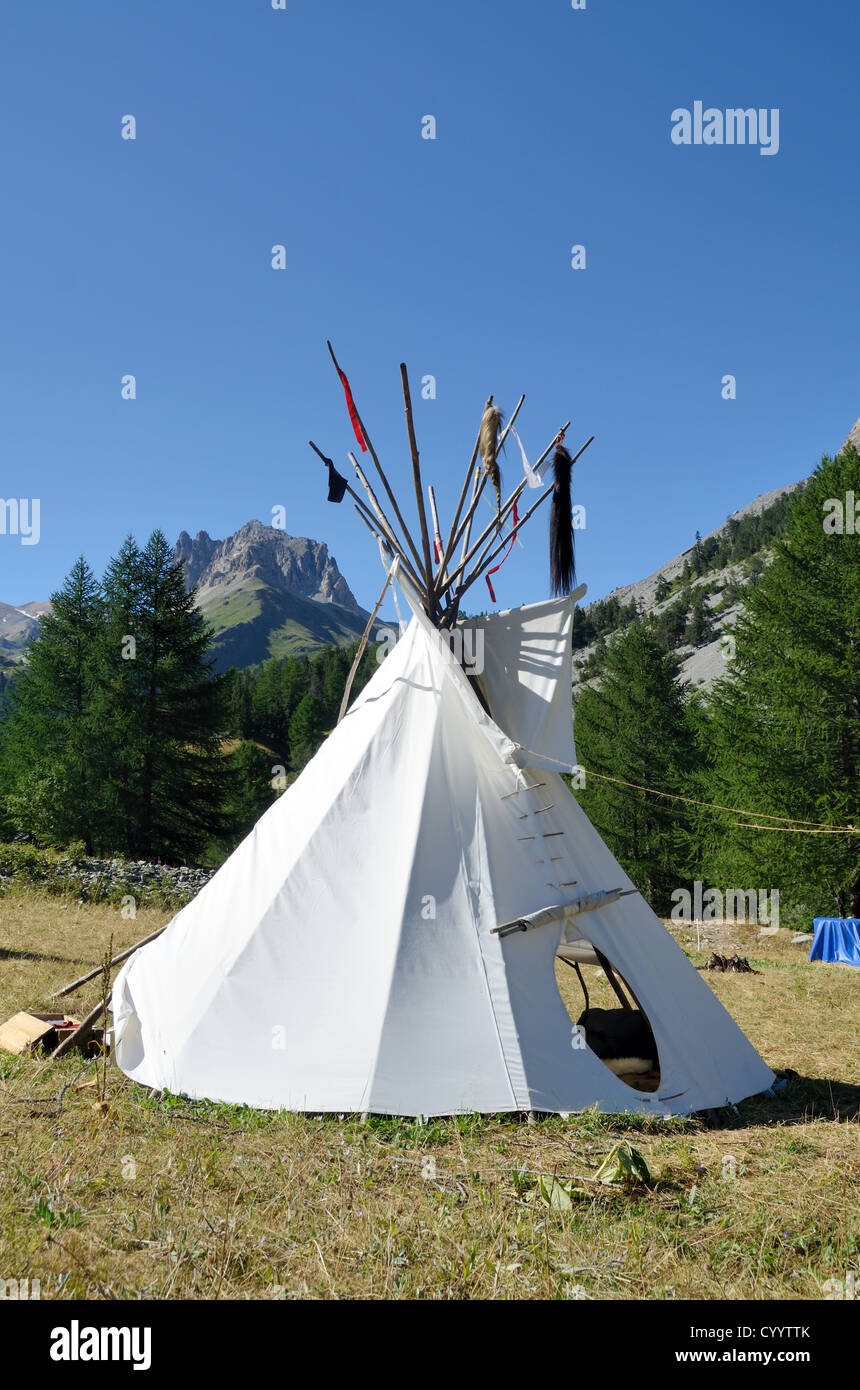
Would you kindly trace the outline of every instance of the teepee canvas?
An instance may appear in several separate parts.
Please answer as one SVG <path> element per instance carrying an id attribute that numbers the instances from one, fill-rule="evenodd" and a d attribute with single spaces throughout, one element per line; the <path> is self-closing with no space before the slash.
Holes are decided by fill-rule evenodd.
<path id="1" fill-rule="evenodd" d="M 409 573 L 399 575 L 413 614 L 409 627 L 310 763 L 206 886 L 157 938 L 124 965 L 112 992 L 117 1062 L 128 1075 L 151 1087 L 265 1108 L 416 1115 L 522 1110 L 568 1112 L 595 1105 L 603 1111 L 673 1114 L 720 1106 L 767 1088 L 775 1078 L 627 878 L 559 775 L 575 767 L 570 698 L 570 629 L 576 594 L 465 623 L 454 614 L 446 632 L 435 601 L 456 569 L 450 540 L 422 589 Z M 636 1088 L 602 1061 L 567 1012 L 554 977 L 558 953 L 572 962 L 595 960 L 623 981 L 653 1031 L 660 1082 L 650 1093 Z M 378 510 L 379 536 L 397 572 L 403 557 Z M 463 585 L 452 579 L 447 605 L 458 604 Z M 494 558 L 499 530 L 493 526 L 485 555 Z"/>

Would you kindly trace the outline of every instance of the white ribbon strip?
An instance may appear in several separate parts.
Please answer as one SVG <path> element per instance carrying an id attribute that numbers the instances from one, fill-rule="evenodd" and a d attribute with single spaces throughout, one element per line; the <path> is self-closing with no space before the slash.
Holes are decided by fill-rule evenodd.
<path id="1" fill-rule="evenodd" d="M 540 488 L 543 484 L 541 479 L 529 462 L 522 442 L 514 426 L 510 425 L 510 430 L 517 442 L 521 453 L 523 467 L 526 479 L 530 488 Z"/>

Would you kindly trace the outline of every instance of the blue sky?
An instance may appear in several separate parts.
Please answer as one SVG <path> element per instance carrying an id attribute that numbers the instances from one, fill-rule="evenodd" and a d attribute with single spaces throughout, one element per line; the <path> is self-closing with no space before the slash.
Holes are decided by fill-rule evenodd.
<path id="1" fill-rule="evenodd" d="M 306 445 L 312 437 L 343 466 L 354 438 L 324 343 L 331 337 L 378 451 L 400 493 L 411 487 L 397 364 L 409 363 L 424 477 L 435 484 L 445 518 L 455 500 L 487 393 L 508 409 L 526 392 L 518 425 L 531 458 L 571 416 L 570 443 L 597 436 L 575 473 L 575 497 L 588 511 L 577 564 L 593 598 L 647 573 L 756 494 L 806 475 L 823 452 L 837 449 L 860 411 L 856 308 L 858 120 L 852 62 L 860 37 L 860 11 L 835 0 L 589 0 L 583 12 L 563 0 L 441 0 L 431 4 L 292 0 L 279 12 L 266 0 L 147 0 L 146 4 L 48 2 L 7 7 L 0 25 L 2 317 L 0 335 L 0 495 L 41 499 L 40 544 L 0 534 L 0 599 L 14 604 L 48 596 L 81 551 L 99 573 L 128 531 L 224 535 L 285 505 L 288 532 L 326 541 L 360 601 L 370 607 L 381 584 L 379 559 L 350 507 L 326 504 L 323 471 Z M 673 109 L 712 106 L 780 109 L 780 152 L 764 157 L 756 147 L 675 146 L 669 137 Z M 535 520 L 496 581 L 500 607 L 547 596 L 547 516 Z M 522 474 L 515 445 L 503 466 L 510 485 Z M 571 245 L 586 245 L 587 270 L 570 269 Z M 419 379 L 436 376 L 436 400 L 420 400 Z M 135 374 L 137 400 L 121 400 L 123 374 Z M 287 269 L 271 269 L 272 245 L 286 246 Z M 137 139 L 121 140 L 121 118 L 135 115 Z M 722 399 L 723 375 L 737 377 L 737 400 Z M 421 118 L 436 117 L 436 140 L 421 139 Z"/>

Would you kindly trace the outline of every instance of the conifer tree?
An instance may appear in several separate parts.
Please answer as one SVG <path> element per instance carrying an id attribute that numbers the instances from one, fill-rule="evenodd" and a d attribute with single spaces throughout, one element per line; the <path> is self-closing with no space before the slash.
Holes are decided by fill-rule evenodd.
<path id="1" fill-rule="evenodd" d="M 253 828 L 259 818 L 278 796 L 274 780 L 274 769 L 271 757 L 255 743 L 243 740 L 229 757 L 229 775 L 225 809 L 229 825 L 231 846 L 240 842 Z"/>
<path id="2" fill-rule="evenodd" d="M 684 641 L 693 646 L 700 646 L 710 640 L 711 632 L 711 626 L 705 593 L 699 588 L 695 593 L 689 620 L 684 631 Z"/>
<path id="3" fill-rule="evenodd" d="M 32 834 L 40 841 L 60 845 L 80 840 L 91 853 L 98 839 L 102 813 L 103 745 L 93 710 L 99 677 L 95 659 L 96 645 L 104 610 L 101 589 L 83 557 L 79 557 L 61 589 L 52 596 L 52 613 L 42 618 L 38 637 L 29 647 L 27 665 L 15 680 L 13 707 L 2 729 L 2 783 L 6 814 L 19 833 Z"/>
<path id="4" fill-rule="evenodd" d="M 845 515 L 847 494 L 860 494 L 860 455 L 848 444 L 836 458 L 825 457 L 793 504 L 783 541 L 776 542 L 774 558 L 744 595 L 744 610 L 734 630 L 736 654 L 726 677 L 714 689 L 709 703 L 711 759 L 708 781 L 710 800 L 741 809 L 840 827 L 860 825 L 860 535 L 848 532 Z M 805 834 L 743 829 L 735 815 L 715 822 L 709 836 L 708 863 L 713 880 L 736 886 L 775 887 L 818 914 L 860 915 L 860 834 Z"/>
<path id="5" fill-rule="evenodd" d="M 111 761 L 109 781 L 113 814 L 107 835 L 128 857 L 163 858 L 169 862 L 196 855 L 225 829 L 220 807 L 225 770 L 219 746 L 226 719 L 223 696 L 224 680 L 213 674 L 214 660 L 207 654 L 212 634 L 195 605 L 194 592 L 186 593 L 182 565 L 173 563 L 168 541 L 157 529 L 141 551 L 129 538 L 107 571 L 105 592 L 109 615 L 100 648 L 103 679 L 101 709 Z"/>
<path id="6" fill-rule="evenodd" d="M 693 755 L 693 741 L 685 717 L 683 693 L 676 682 L 677 661 L 645 622 L 635 622 L 608 646 L 598 687 L 584 688 L 576 707 L 574 722 L 578 763 L 585 769 L 585 786 L 578 794 L 586 813 L 653 908 L 662 913 L 670 911 L 672 890 L 684 883 L 690 855 L 687 820 L 681 804 L 591 776 L 591 772 L 660 791 L 683 792 Z"/>

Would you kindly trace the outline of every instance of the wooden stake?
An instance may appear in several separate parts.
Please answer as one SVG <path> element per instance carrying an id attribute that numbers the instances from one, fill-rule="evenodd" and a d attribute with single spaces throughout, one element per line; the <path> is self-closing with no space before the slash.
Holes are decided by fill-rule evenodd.
<path id="1" fill-rule="evenodd" d="M 422 563 L 417 549 L 400 511 L 396 498 L 391 489 L 365 426 L 356 406 L 355 410 L 359 425 L 366 444 L 407 543 L 412 553 L 418 572 L 422 567 Z M 340 379 L 341 371 L 330 342 L 326 342 L 333 363 Z"/>
<path id="2" fill-rule="evenodd" d="M 424 566 L 428 598 L 432 601 L 434 574 L 423 494 L 423 487 L 421 479 L 419 453 L 415 436 L 412 406 L 406 363 L 401 363 L 400 368 L 408 437 L 412 462 L 413 478 L 416 496 L 424 559 Z"/>
<path id="3" fill-rule="evenodd" d="M 393 577 L 393 572 L 389 571 L 384 584 L 361 639 L 353 662 L 348 675 L 340 708 L 337 723 L 341 722 L 346 712 L 355 676 L 367 646 L 370 633 L 374 622 L 386 592 Z"/>

